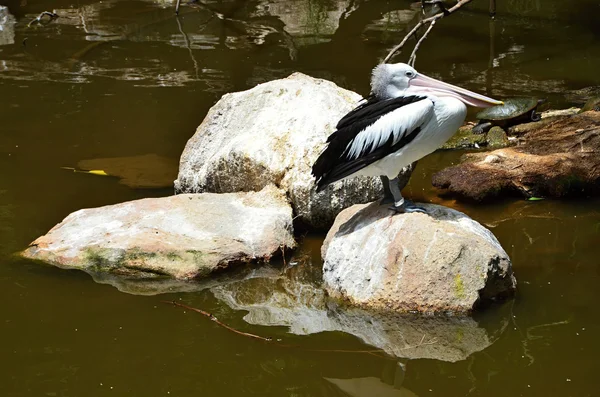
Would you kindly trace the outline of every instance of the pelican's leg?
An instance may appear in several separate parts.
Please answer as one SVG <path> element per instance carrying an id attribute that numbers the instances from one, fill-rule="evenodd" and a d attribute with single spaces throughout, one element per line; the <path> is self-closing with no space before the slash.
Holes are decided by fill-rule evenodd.
<path id="1" fill-rule="evenodd" d="M 390 189 L 390 181 L 388 177 L 382 175 L 380 177 L 383 187 L 384 192 L 384 196 L 381 200 L 380 203 L 381 205 L 394 203 L 396 201 L 392 192 Z"/>
<path id="2" fill-rule="evenodd" d="M 389 180 L 389 188 L 393 196 L 394 200 L 394 205 L 389 208 L 399 213 L 404 213 L 417 212 L 426 213 L 425 209 L 416 205 L 411 201 L 404 198 L 401 194 L 399 186 L 399 181 L 397 177 Z"/>

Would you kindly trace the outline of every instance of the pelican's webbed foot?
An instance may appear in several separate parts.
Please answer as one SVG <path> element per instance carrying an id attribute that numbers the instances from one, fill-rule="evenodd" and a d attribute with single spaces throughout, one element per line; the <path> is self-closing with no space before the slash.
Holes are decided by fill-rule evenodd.
<path id="1" fill-rule="evenodd" d="M 422 213 L 426 214 L 427 213 L 426 209 L 415 204 L 411 201 L 406 199 L 405 198 L 402 204 L 397 206 L 397 205 L 390 206 L 389 209 L 396 212 L 397 213 Z"/>
<path id="2" fill-rule="evenodd" d="M 397 177 L 390 180 L 386 177 L 382 175 L 381 179 L 384 186 L 384 191 L 385 195 L 380 204 L 394 203 L 389 208 L 397 213 L 410 213 L 414 212 L 427 213 L 425 209 L 414 204 L 413 202 L 402 197 L 398 183 L 399 182 Z"/>

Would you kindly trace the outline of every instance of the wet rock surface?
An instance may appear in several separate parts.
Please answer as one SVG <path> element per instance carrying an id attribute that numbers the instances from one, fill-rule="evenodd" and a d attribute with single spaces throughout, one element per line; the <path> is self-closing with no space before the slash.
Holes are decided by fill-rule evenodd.
<path id="1" fill-rule="evenodd" d="M 177 279 L 201 278 L 219 270 L 254 261 L 265 261 L 285 248 L 293 248 L 295 244 L 292 227 L 292 212 L 281 190 L 269 186 L 259 192 L 226 194 L 189 194 L 163 198 L 150 198 L 97 208 L 79 210 L 68 216 L 45 235 L 35 240 L 21 255 L 27 258 L 39 260 L 61 267 L 85 270 L 93 274 L 108 273 L 134 278 L 171 277 Z"/>
<path id="2" fill-rule="evenodd" d="M 552 197 L 587 196 L 600 194 L 600 119 L 600 112 L 589 111 L 581 114 L 552 117 L 530 125 L 522 125 L 518 146 L 484 153 L 473 153 L 464 156 L 462 164 L 444 169 L 433 175 L 432 181 L 433 185 L 463 198 L 479 201 L 489 200 L 501 196 L 509 195 L 527 197 Z"/>
<path id="3" fill-rule="evenodd" d="M 211 291 L 217 299 L 221 300 L 233 309 L 247 311 L 244 320 L 250 324 L 272 326 L 286 326 L 291 334 L 302 335 L 337 331 L 350 334 L 394 357 L 412 359 L 427 358 L 453 362 L 463 360 L 475 352 L 483 350 L 494 342 L 502 331 L 505 325 L 499 324 L 480 326 L 477 321 L 469 317 L 435 316 L 426 316 L 411 314 L 386 313 L 378 311 L 368 311 L 354 307 L 340 306 L 327 296 L 314 272 L 318 267 L 303 264 L 269 275 L 213 287 Z"/>
<path id="4" fill-rule="evenodd" d="M 481 302 L 512 294 L 517 285 L 513 274 L 510 259 L 491 232 L 464 214 L 448 208 L 431 204 L 422 204 L 428 213 L 395 214 L 386 206 L 373 203 L 366 205 L 356 205 L 341 212 L 327 235 L 321 251 L 324 260 L 323 277 L 326 288 L 331 296 L 343 299 L 359 307 L 400 312 L 440 312 L 469 313 Z"/>
<path id="5" fill-rule="evenodd" d="M 338 212 L 352 204 L 372 201 L 383 197 L 383 189 L 379 178 L 358 177 L 335 183 L 319 194 L 315 193 L 311 167 L 325 145 L 326 139 L 334 130 L 338 120 L 357 105 L 361 98 L 358 94 L 341 88 L 329 81 L 313 78 L 300 73 L 294 73 L 290 77 L 261 84 L 249 90 L 225 95 L 211 109 L 193 137 L 188 142 L 181 158 L 178 178 L 175 182 L 176 192 L 211 192 L 220 193 L 242 191 L 257 191 L 269 184 L 273 184 L 285 190 L 299 221 L 312 227 L 323 228 L 330 226 Z M 411 174 L 408 169 L 401 177 L 403 188 Z"/>
<path id="6" fill-rule="evenodd" d="M 505 147 L 511 145 L 505 131 L 500 127 L 492 127 L 489 131 L 481 133 L 475 133 L 472 129 L 475 124 L 467 124 L 459 129 L 459 131 L 443 145 L 441 149 L 447 150 L 456 149 L 482 148 L 485 147 Z"/>

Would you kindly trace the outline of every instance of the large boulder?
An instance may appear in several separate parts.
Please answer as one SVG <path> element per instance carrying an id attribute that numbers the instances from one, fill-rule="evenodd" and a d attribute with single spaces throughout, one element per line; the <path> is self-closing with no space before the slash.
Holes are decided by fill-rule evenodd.
<path id="1" fill-rule="evenodd" d="M 324 260 L 323 277 L 327 290 L 332 296 L 344 299 L 360 307 L 389 310 L 397 312 L 439 312 L 470 313 L 480 302 L 511 294 L 517 286 L 508 256 L 491 232 L 461 212 L 433 204 L 422 204 L 428 213 L 395 214 L 385 206 L 374 203 L 368 205 L 356 205 L 341 212 L 328 234 L 322 247 L 322 256 Z"/>
<path id="2" fill-rule="evenodd" d="M 378 178 L 359 177 L 335 183 L 318 195 L 314 189 L 314 179 L 311 175 L 312 165 L 324 147 L 327 138 L 334 130 L 339 119 L 358 104 L 361 98 L 358 94 L 341 88 L 329 81 L 313 78 L 300 73 L 295 73 L 287 78 L 261 84 L 249 90 L 225 95 L 212 107 L 192 138 L 188 142 L 181 157 L 179 174 L 175 184 L 176 192 L 216 192 L 257 191 L 271 183 L 285 190 L 297 217 L 301 222 L 313 227 L 322 228 L 329 226 L 339 211 L 353 204 L 372 201 L 383 196 L 382 186 Z M 406 183 L 410 175 L 408 169 L 402 176 L 402 188 Z"/>
<path id="3" fill-rule="evenodd" d="M 188 194 L 162 198 L 150 198 L 97 208 L 80 210 L 71 214 L 42 237 L 37 239 L 21 254 L 25 257 L 40 260 L 64 268 L 82 269 L 94 274 L 101 272 L 146 278 L 160 276 L 168 276 L 178 279 L 189 279 L 202 277 L 219 270 L 250 261 L 264 261 L 286 248 L 293 248 L 295 244 L 292 227 L 292 211 L 282 192 L 271 185 L 259 192 L 223 194 Z"/>
<path id="4" fill-rule="evenodd" d="M 556 197 L 600 195 L 600 112 L 588 111 L 581 114 L 551 117 L 536 123 L 520 125 L 516 132 L 520 134 L 518 146 L 484 153 L 472 153 L 464 156 L 461 164 L 444 169 L 433 175 L 432 181 L 433 185 L 463 198 L 479 201 L 489 200 L 504 195 L 522 196 L 526 198 L 537 197 Z"/>

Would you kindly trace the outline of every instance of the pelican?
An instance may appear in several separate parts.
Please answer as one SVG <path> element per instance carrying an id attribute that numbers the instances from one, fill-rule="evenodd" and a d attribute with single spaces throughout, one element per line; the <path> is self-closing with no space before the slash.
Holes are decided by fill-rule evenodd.
<path id="1" fill-rule="evenodd" d="M 504 103 L 423 75 L 406 63 L 380 64 L 373 69 L 371 83 L 371 95 L 338 122 L 335 132 L 328 137 L 326 147 L 312 166 L 312 173 L 316 180 L 318 193 L 333 182 L 356 176 L 380 176 L 387 194 L 391 194 L 393 198 L 393 210 L 399 213 L 410 212 L 425 212 L 425 210 L 402 197 L 399 187 L 398 175 L 403 168 L 431 153 L 444 144 L 461 126 L 466 116 L 466 106 L 488 107 Z"/>

